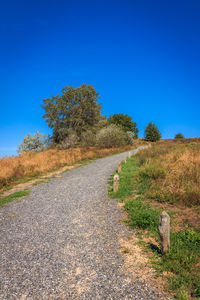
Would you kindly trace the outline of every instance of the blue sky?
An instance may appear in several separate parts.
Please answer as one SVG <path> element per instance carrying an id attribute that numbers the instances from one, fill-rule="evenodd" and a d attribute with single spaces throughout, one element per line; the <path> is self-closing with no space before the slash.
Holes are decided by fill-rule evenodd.
<path id="1" fill-rule="evenodd" d="M 173 138 L 177 132 L 181 132 L 187 137 L 200 137 L 200 120 L 199 116 L 200 106 L 200 0 L 116 0 L 98 1 L 26 0 L 0 0 L 0 77 L 1 99 L 0 134 L 0 156 L 15 154 L 17 146 L 28 133 L 32 134 L 36 131 L 46 134 L 51 133 L 43 117 L 42 105 L 42 99 L 57 95 L 65 85 L 77 87 L 82 83 L 92 84 L 100 94 L 103 105 L 103 114 L 109 116 L 115 113 L 122 113 L 129 114 L 138 125 L 140 137 L 143 137 L 144 127 L 152 120 L 161 131 L 163 138 Z"/>

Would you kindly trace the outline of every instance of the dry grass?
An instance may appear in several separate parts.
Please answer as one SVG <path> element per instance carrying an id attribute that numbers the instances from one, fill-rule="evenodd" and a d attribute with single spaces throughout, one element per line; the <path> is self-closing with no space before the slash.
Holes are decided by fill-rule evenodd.
<path id="1" fill-rule="evenodd" d="M 137 157 L 140 163 L 140 175 L 143 179 L 146 178 L 147 182 L 151 187 L 147 189 L 146 194 L 148 197 L 161 202 L 167 201 L 172 203 L 175 202 L 188 206 L 196 205 L 200 205 L 200 139 L 185 139 L 181 140 L 168 140 L 162 141 L 154 145 L 149 149 L 138 153 Z"/>
<path id="2" fill-rule="evenodd" d="M 23 180 L 44 174 L 52 170 L 54 170 L 67 165 L 72 165 L 77 162 L 90 159 L 102 157 L 122 151 L 130 150 L 130 146 L 125 147 L 106 149 L 101 149 L 94 147 L 85 148 L 81 147 L 72 149 L 64 150 L 53 149 L 44 151 L 39 153 L 30 152 L 25 154 L 21 156 L 11 157 L 0 159 L 0 191 L 5 190 L 8 185 L 14 184 L 21 179 Z"/>

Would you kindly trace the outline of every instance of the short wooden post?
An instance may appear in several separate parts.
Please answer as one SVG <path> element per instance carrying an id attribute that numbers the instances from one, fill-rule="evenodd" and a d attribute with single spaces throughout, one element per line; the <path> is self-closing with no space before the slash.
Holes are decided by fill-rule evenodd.
<path id="1" fill-rule="evenodd" d="M 160 217 L 159 226 L 159 235 L 161 240 L 162 254 L 164 255 L 169 252 L 170 248 L 170 216 L 164 211 L 163 211 Z"/>
<path id="2" fill-rule="evenodd" d="M 113 188 L 113 192 L 117 192 L 119 188 L 119 175 L 117 174 L 114 175 Z"/>
<path id="3" fill-rule="evenodd" d="M 121 162 L 119 160 L 118 165 L 118 173 L 122 172 L 121 171 Z"/>
<path id="4" fill-rule="evenodd" d="M 125 164 L 127 161 L 127 157 L 125 157 L 124 162 Z"/>
<path id="5" fill-rule="evenodd" d="M 129 150 L 128 154 L 128 158 L 132 157 L 131 156 L 131 152 Z"/>

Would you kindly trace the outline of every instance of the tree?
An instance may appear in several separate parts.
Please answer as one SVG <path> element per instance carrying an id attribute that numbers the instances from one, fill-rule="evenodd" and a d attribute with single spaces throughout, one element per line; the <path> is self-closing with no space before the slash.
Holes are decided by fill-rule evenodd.
<path id="1" fill-rule="evenodd" d="M 175 135 L 175 139 L 184 139 L 184 137 L 182 133 L 178 133 Z"/>
<path id="2" fill-rule="evenodd" d="M 51 98 L 44 99 L 42 107 L 44 108 L 45 112 L 43 118 L 45 118 L 49 126 L 49 127 L 53 129 L 53 138 L 54 142 L 58 143 L 65 139 L 69 135 L 71 131 L 74 131 L 80 139 L 82 131 L 86 131 L 97 124 L 101 117 L 101 104 L 97 103 L 99 95 L 95 90 L 95 88 L 91 85 L 82 84 L 80 87 L 76 88 L 68 86 L 62 89 L 62 94 Z"/>
<path id="3" fill-rule="evenodd" d="M 33 151 L 38 152 L 43 150 L 48 147 L 47 146 L 48 141 L 46 140 L 46 136 L 42 134 L 41 135 L 38 131 L 31 136 L 30 132 L 27 136 L 24 137 L 22 142 L 18 147 L 17 152 L 18 150 L 18 153 L 28 152 L 29 151 Z"/>
<path id="4" fill-rule="evenodd" d="M 149 122 L 149 123 L 145 129 L 145 131 L 144 136 L 147 141 L 155 142 L 156 141 L 160 140 L 161 136 L 161 134 L 156 125 L 151 122 Z"/>
<path id="5" fill-rule="evenodd" d="M 138 131 L 139 131 L 136 126 L 137 126 L 136 122 L 133 122 L 131 117 L 129 115 L 125 114 L 115 114 L 109 118 L 108 121 L 109 124 L 114 124 L 121 127 L 125 132 L 130 131 L 132 131 L 134 134 L 134 138 L 137 138 L 138 136 Z"/>

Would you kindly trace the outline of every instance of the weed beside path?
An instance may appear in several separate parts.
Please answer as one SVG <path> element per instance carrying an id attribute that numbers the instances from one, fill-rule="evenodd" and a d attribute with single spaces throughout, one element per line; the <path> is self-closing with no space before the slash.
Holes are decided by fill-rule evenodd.
<path id="1" fill-rule="evenodd" d="M 112 193 L 112 177 L 110 180 L 110 195 L 119 201 L 124 203 L 124 208 L 127 213 L 126 223 L 130 226 L 137 229 L 138 234 L 145 251 L 147 251 L 151 261 L 152 266 L 157 270 L 157 276 L 162 274 L 162 278 L 166 278 L 168 282 L 168 290 L 175 294 L 175 298 L 184 300 L 193 298 L 197 300 L 200 296 L 200 237 L 199 228 L 192 226 L 192 224 L 179 224 L 179 231 L 177 228 L 176 216 L 178 209 L 177 202 L 170 202 L 170 210 L 168 210 L 167 201 L 165 207 L 149 197 L 152 186 L 154 183 L 152 178 L 158 179 L 158 177 L 162 179 L 163 173 L 161 169 L 161 165 L 154 165 L 148 153 L 154 153 L 156 159 L 156 152 L 160 153 L 165 151 L 155 147 L 155 149 L 150 149 L 139 152 L 135 157 L 131 157 L 127 162 L 122 164 L 122 170 L 120 174 L 119 189 L 116 193 Z M 163 257 L 161 254 L 158 230 L 159 216 L 163 209 L 167 210 L 171 217 L 171 248 L 169 253 Z M 150 160 L 152 176 L 147 176 L 144 172 L 144 166 L 148 166 Z M 197 215 L 199 207 L 194 207 Z M 184 216 L 184 210 L 182 205 L 181 212 Z M 176 151 L 182 151 L 181 155 L 183 155 L 184 149 Z M 194 156 L 192 160 L 197 160 Z M 190 178 L 191 182 L 194 179 Z M 181 170 L 178 171 L 180 175 Z M 199 147 L 195 145 L 194 147 Z"/>
<path id="2" fill-rule="evenodd" d="M 26 189 L 26 190 L 16 192 L 4 197 L 0 198 L 0 207 L 1 207 L 7 203 L 12 202 L 12 201 L 28 195 L 30 194 L 30 190 Z"/>

